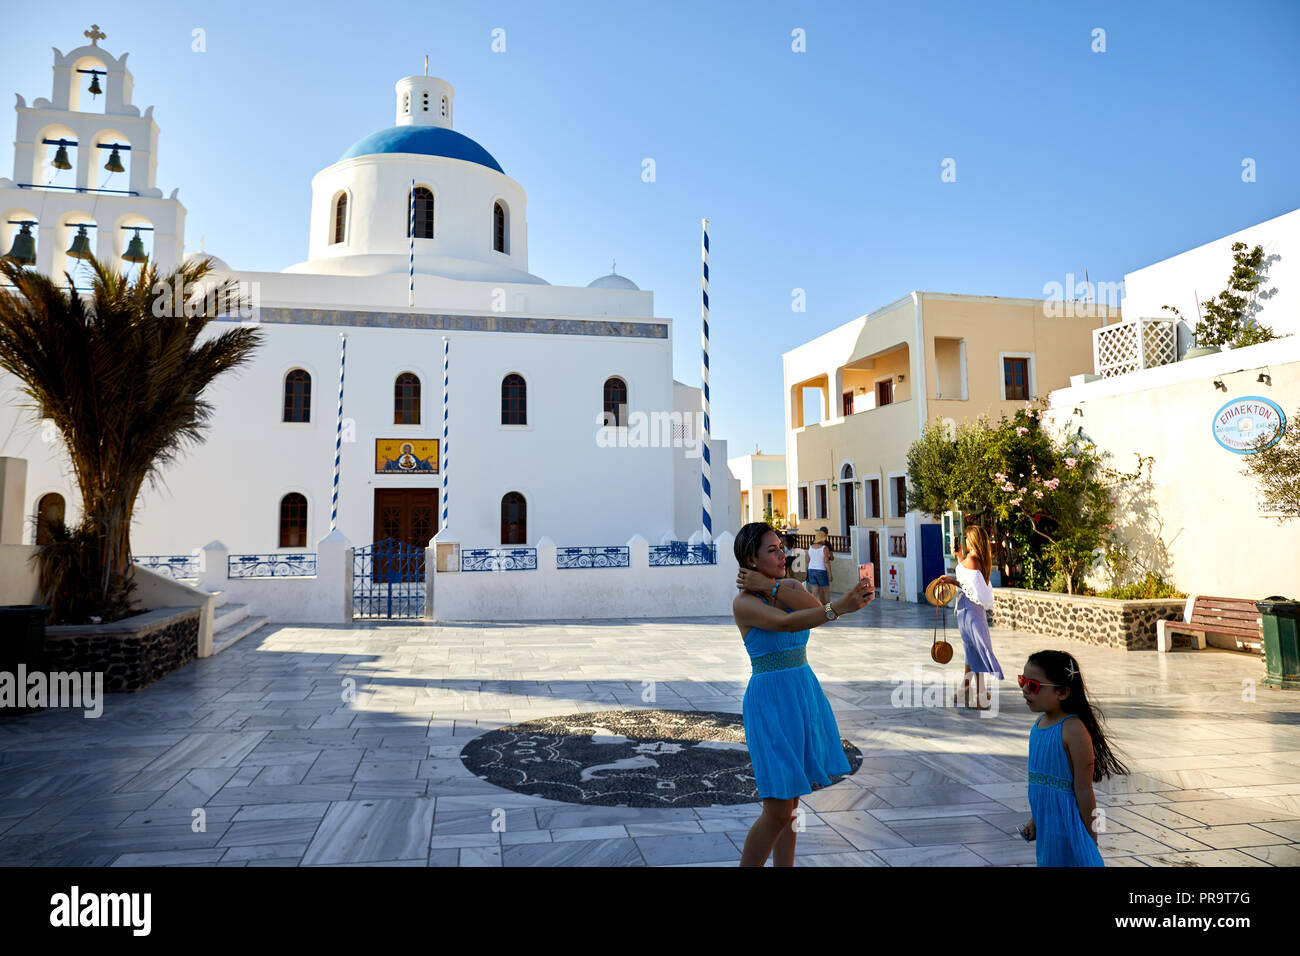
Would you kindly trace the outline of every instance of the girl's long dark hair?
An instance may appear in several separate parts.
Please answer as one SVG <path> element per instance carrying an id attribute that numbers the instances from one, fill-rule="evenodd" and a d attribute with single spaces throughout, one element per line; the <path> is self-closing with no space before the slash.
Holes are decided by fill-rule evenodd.
<path id="1" fill-rule="evenodd" d="M 1094 753 L 1093 782 L 1100 782 L 1104 777 L 1130 773 L 1127 767 L 1119 760 L 1107 739 L 1101 723 L 1104 717 L 1100 709 L 1089 703 L 1079 663 L 1070 653 L 1056 650 L 1045 650 L 1030 655 L 1027 662 L 1040 668 L 1046 675 L 1049 682 L 1070 689 L 1069 695 L 1061 701 L 1061 707 L 1068 714 L 1074 714 L 1080 718 L 1091 737 Z"/>

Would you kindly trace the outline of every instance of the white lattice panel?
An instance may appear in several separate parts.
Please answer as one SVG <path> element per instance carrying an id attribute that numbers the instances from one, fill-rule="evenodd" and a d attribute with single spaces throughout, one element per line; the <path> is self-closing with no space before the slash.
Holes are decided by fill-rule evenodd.
<path id="1" fill-rule="evenodd" d="M 1170 363 L 1177 360 L 1176 331 L 1173 320 L 1141 318 L 1096 329 L 1093 333 L 1095 375 L 1110 377 Z"/>

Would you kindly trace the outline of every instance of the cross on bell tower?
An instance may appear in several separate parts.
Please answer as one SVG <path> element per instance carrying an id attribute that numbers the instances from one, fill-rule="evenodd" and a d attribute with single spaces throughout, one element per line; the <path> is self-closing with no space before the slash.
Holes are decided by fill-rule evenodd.
<path id="1" fill-rule="evenodd" d="M 92 24 L 91 29 L 83 32 L 83 35 L 91 40 L 91 46 L 97 46 L 97 40 L 106 38 L 106 34 L 100 31 L 97 24 Z"/>

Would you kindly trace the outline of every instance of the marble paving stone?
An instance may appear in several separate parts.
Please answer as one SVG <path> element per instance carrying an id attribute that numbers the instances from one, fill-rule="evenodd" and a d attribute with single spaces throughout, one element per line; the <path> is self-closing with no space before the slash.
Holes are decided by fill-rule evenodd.
<path id="1" fill-rule="evenodd" d="M 872 788 L 872 792 L 884 800 L 890 807 L 899 808 L 946 805 L 955 805 L 976 803 L 984 799 L 984 795 L 968 786 L 960 785 L 919 785 L 915 787 L 880 787 Z"/>
<path id="2" fill-rule="evenodd" d="M 283 819 L 237 822 L 232 823 L 226 830 L 218 844 L 222 846 L 252 846 L 280 843 L 297 843 L 308 844 L 316 834 L 321 821 L 315 819 L 306 818 L 302 819 Z"/>
<path id="3" fill-rule="evenodd" d="M 1300 866 L 1300 843 L 1240 848 L 1242 852 L 1272 866 L 1285 867 L 1295 867 Z"/>
<path id="4" fill-rule="evenodd" d="M 1187 866 L 1210 867 L 1266 866 L 1270 863 L 1240 850 L 1227 849 L 1196 852 L 1175 852 L 1135 855 L 1148 866 Z"/>
<path id="5" fill-rule="evenodd" d="M 725 834 L 690 835 L 636 838 L 635 842 L 648 865 L 657 866 L 678 863 L 720 862 L 739 863 L 740 851 Z M 846 842 L 845 848 L 852 849 Z"/>
<path id="6" fill-rule="evenodd" d="M 434 808 L 433 800 L 425 798 L 353 801 L 334 803 L 325 814 L 303 859 L 303 865 L 334 864 L 427 858 Z"/>
<path id="7" fill-rule="evenodd" d="M 268 860 L 291 861 L 294 866 L 307 850 L 308 842 L 298 843 L 260 843 L 249 845 L 231 845 L 221 859 L 222 863 L 239 861 L 248 862 L 255 860 Z"/>
<path id="8" fill-rule="evenodd" d="M 1295 818 L 1295 811 L 1268 805 L 1262 800 L 1226 800 L 1199 802 L 1180 802 L 1176 805 L 1178 813 L 1196 820 L 1201 824 L 1211 826 L 1241 823 L 1264 823 Z"/>
<path id="9" fill-rule="evenodd" d="M 950 818 L 940 816 L 934 818 L 890 822 L 889 827 L 912 846 L 995 842 L 1007 839 L 1007 834 L 979 818 L 969 816 Z"/>
<path id="10" fill-rule="evenodd" d="M 446 849 L 434 849 L 430 851 L 426 860 L 426 865 L 432 867 L 455 867 L 459 865 L 459 849 L 453 848 Z"/>
<path id="11" fill-rule="evenodd" d="M 645 866 L 646 862 L 637 846 L 637 842 L 630 838 L 600 841 L 577 841 L 562 843 L 531 844 L 503 847 L 503 866 Z"/>
<path id="12" fill-rule="evenodd" d="M 1011 866 L 1028 863 L 1036 865 L 1036 849 L 1033 843 L 1024 840 L 1018 837 L 989 842 L 977 842 L 964 844 L 967 848 L 994 866 Z"/>
<path id="13" fill-rule="evenodd" d="M 550 830 L 552 842 L 568 842 L 578 840 L 593 841 L 619 838 L 629 835 L 624 826 L 618 825 L 597 826 L 557 829 Z"/>
<path id="14" fill-rule="evenodd" d="M 881 859 L 871 852 L 818 853 L 814 854 L 802 855 L 796 851 L 795 867 L 837 867 L 870 866 L 878 867 L 886 865 Z"/>
<path id="15" fill-rule="evenodd" d="M 220 848 L 147 852 L 125 853 L 117 857 L 112 866 L 161 866 L 188 863 L 213 864 L 220 859 L 225 850 Z"/>
<path id="16" fill-rule="evenodd" d="M 1255 847 L 1284 844 L 1291 842 L 1284 837 L 1265 829 L 1247 824 L 1239 824 L 1187 829 L 1179 832 L 1211 849 L 1223 849 Z M 1172 849 L 1188 849 L 1184 847 L 1176 847 L 1169 843 Z"/>
<path id="17" fill-rule="evenodd" d="M 1272 821 L 1256 824 L 1257 827 L 1286 838 L 1286 842 L 1300 842 L 1300 819 L 1294 820 Z"/>
<path id="18" fill-rule="evenodd" d="M 239 764 L 264 739 L 264 732 L 238 733 L 211 733 L 201 732 L 191 734 L 170 748 L 141 770 L 149 771 L 174 769 L 179 767 L 202 768 L 222 768 Z"/>
<path id="19" fill-rule="evenodd" d="M 697 834 L 705 831 L 700 822 L 689 820 L 685 820 L 677 822 L 669 822 L 634 824 L 625 825 L 627 835 L 634 838 L 686 834 Z"/>
<path id="20" fill-rule="evenodd" d="M 858 850 L 872 850 L 878 848 L 896 848 L 914 845 L 889 826 L 868 813 L 860 811 L 844 811 L 842 812 L 823 812 L 822 817 L 835 832 L 848 841 Z"/>
<path id="21" fill-rule="evenodd" d="M 502 867 L 503 848 L 499 846 L 485 846 L 483 847 L 467 847 L 459 849 L 459 865 L 463 867 L 468 866 L 474 866 L 478 867 L 489 866 Z"/>
<path id="22" fill-rule="evenodd" d="M 889 866 L 924 866 L 929 867 L 944 866 L 984 866 L 989 865 L 986 860 L 963 845 L 928 845 L 903 848 L 883 848 L 872 851 Z"/>

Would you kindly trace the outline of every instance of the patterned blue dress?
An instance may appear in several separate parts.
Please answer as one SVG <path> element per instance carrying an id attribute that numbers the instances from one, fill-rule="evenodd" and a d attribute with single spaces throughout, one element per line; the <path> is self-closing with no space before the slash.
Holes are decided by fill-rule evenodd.
<path id="1" fill-rule="evenodd" d="M 810 631 L 778 632 L 752 626 L 743 640 L 753 666 L 742 704 L 745 734 L 760 798 L 790 799 L 812 792 L 812 782 L 822 786 L 831 784 L 830 776 L 848 774 L 851 769 L 843 748 L 835 716 L 805 656 Z"/>
<path id="2" fill-rule="evenodd" d="M 1068 716 L 1045 730 L 1035 723 L 1031 730 L 1028 763 L 1028 795 L 1035 828 L 1036 861 L 1039 867 L 1103 867 L 1104 863 L 1098 848 L 1089 834 L 1081 816 L 1074 788 L 1073 773 L 1062 742 L 1062 725 L 1076 714 Z"/>

